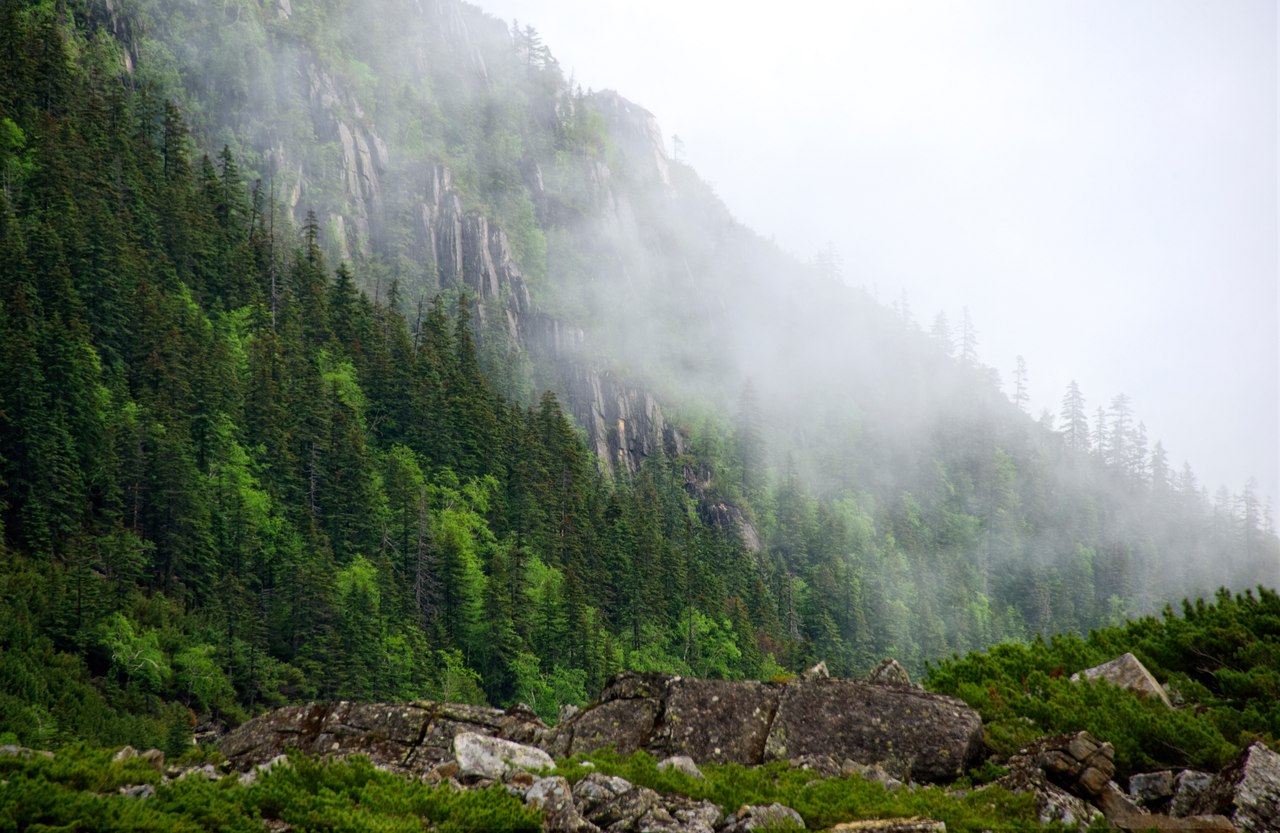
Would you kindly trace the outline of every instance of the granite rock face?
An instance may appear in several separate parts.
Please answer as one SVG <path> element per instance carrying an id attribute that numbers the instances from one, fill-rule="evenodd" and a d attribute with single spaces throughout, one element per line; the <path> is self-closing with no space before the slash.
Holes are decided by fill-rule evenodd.
<path id="1" fill-rule="evenodd" d="M 549 746 L 556 754 L 584 752 L 611 745 L 625 753 L 641 748 L 660 758 L 683 754 L 694 761 L 748 765 L 817 756 L 881 767 L 901 777 L 930 782 L 954 780 L 975 762 L 982 749 L 980 717 L 961 701 L 911 688 L 840 679 L 800 679 L 788 683 L 700 680 L 653 674 L 623 673 L 610 680 L 598 704 L 583 710 L 549 733 Z"/>
<path id="2" fill-rule="evenodd" d="M 1172 709 L 1172 703 L 1165 689 L 1132 653 L 1126 653 L 1111 661 L 1075 674 L 1071 677 L 1072 682 L 1102 680 L 1118 687 L 1132 691 L 1142 696 L 1158 699 Z"/>
<path id="3" fill-rule="evenodd" d="M 308 754 L 341 756 L 366 755 L 379 767 L 421 777 L 440 764 L 455 758 L 455 737 L 466 732 L 527 744 L 534 742 L 546 728 L 527 708 L 517 706 L 505 711 L 486 707 L 420 701 L 400 704 L 318 703 L 279 709 L 249 721 L 225 736 L 219 744 L 220 750 L 238 769 L 246 770 L 270 760 L 292 748 Z"/>
<path id="4" fill-rule="evenodd" d="M 1245 750 L 1216 775 L 1195 806 L 1198 813 L 1218 813 L 1229 818 L 1239 830 L 1249 833 L 1280 833 L 1280 753 L 1274 752 L 1260 742 Z"/>

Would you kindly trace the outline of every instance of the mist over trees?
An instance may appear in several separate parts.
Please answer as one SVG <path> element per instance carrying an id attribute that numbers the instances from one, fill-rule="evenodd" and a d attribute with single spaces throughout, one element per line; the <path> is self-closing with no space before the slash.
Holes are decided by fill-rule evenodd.
<path id="1" fill-rule="evenodd" d="M 911 667 L 998 640 L 1094 628 L 1221 585 L 1274 584 L 1279 551 L 1270 511 L 1253 486 L 1209 500 L 1186 465 L 1178 473 L 1120 394 L 1092 416 L 1077 385 L 1068 386 L 1056 431 L 1024 414 L 1026 366 L 1018 366 L 1011 402 L 978 359 L 978 328 L 965 311 L 957 334 L 941 313 L 929 331 L 830 277 L 836 263 L 798 264 L 737 222 L 689 167 L 669 157 L 649 114 L 616 94 L 584 92 L 565 77 L 532 26 L 508 26 L 461 2 L 178 3 L 7 0 L 0 25 L 0 479 L 2 483 L 0 723 L 31 746 L 73 739 L 181 746 L 192 715 L 230 723 L 261 707 L 312 698 L 526 701 L 544 716 L 591 695 L 621 667 L 729 678 L 774 676 L 824 658 L 835 674 L 861 672 L 891 654 Z"/>

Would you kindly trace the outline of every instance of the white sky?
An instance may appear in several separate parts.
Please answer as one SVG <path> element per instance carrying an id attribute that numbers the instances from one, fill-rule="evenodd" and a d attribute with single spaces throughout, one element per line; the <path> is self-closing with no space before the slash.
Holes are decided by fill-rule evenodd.
<path id="1" fill-rule="evenodd" d="M 1188 459 L 1204 485 L 1238 490 L 1253 475 L 1263 496 L 1280 497 L 1280 343 L 1278 335 L 1277 5 L 1274 0 L 899 0 L 757 4 L 662 0 L 480 0 L 486 12 L 536 27 L 561 64 L 585 88 L 612 88 L 655 113 L 667 135 L 680 135 L 686 160 L 714 187 L 739 219 L 805 260 L 831 240 L 842 255 L 847 282 L 873 289 L 886 304 L 907 294 L 916 318 L 926 328 L 941 308 L 955 325 L 967 305 L 978 327 L 981 357 L 1011 385 L 1015 354 L 1029 362 L 1033 413 L 1046 406 L 1056 414 L 1068 381 L 1077 379 L 1092 411 L 1125 391 L 1153 441 L 1162 438 L 1175 467 Z"/>

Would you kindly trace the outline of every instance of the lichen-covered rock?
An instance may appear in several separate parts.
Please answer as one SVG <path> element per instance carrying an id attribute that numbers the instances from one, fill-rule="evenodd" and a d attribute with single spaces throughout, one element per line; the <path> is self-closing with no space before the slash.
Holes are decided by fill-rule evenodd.
<path id="1" fill-rule="evenodd" d="M 1143 696 L 1158 699 L 1172 709 L 1172 704 L 1167 693 L 1158 681 L 1132 653 L 1126 653 L 1115 659 L 1095 667 L 1081 671 L 1071 677 L 1072 682 L 1103 680 L 1115 686 L 1129 690 Z"/>
<path id="2" fill-rule="evenodd" d="M 680 679 L 670 685 L 654 736 L 649 745 L 652 752 L 661 755 L 687 755 L 695 761 L 751 765 L 763 760 L 765 746 L 779 701 L 779 688 L 762 682 Z"/>
<path id="3" fill-rule="evenodd" d="M 565 748 L 566 754 L 578 754 L 610 746 L 625 755 L 648 746 L 655 732 L 660 703 L 657 699 L 612 700 L 581 712 L 558 730 L 569 738 Z"/>
<path id="4" fill-rule="evenodd" d="M 729 819 L 729 823 L 723 829 L 722 833 L 745 833 L 749 831 L 765 829 L 784 829 L 788 826 L 798 830 L 806 830 L 803 818 L 793 809 L 777 802 L 767 805 L 744 805 Z"/>
<path id="5" fill-rule="evenodd" d="M 870 672 L 867 678 L 869 682 L 910 687 L 912 682 L 906 669 L 896 659 L 886 658 Z"/>
<path id="6" fill-rule="evenodd" d="M 856 681 L 832 679 L 790 684 L 784 688 L 766 743 L 764 761 L 785 760 L 802 755 L 825 754 L 863 764 L 879 764 L 895 775 L 925 782 L 947 782 L 960 776 L 976 761 L 982 749 L 982 725 L 979 715 L 958 699 L 907 688 Z"/>
<path id="7" fill-rule="evenodd" d="M 574 802 L 571 788 L 567 780 L 559 775 L 538 779 L 525 793 L 524 800 L 527 805 L 543 813 L 543 833 L 599 833 L 599 828 L 582 816 Z"/>
<path id="8" fill-rule="evenodd" d="M 555 764 L 552 758 L 543 750 L 503 739 L 471 732 L 459 732 L 454 739 L 454 753 L 462 779 L 486 778 L 496 780 L 503 780 L 517 770 L 539 770 L 554 769 Z"/>
<path id="9" fill-rule="evenodd" d="M 1280 833 L 1280 754 L 1257 742 L 1239 755 L 1215 777 L 1196 805 L 1196 812 L 1219 814 L 1228 817 L 1239 830 L 1249 833 Z"/>
<path id="10" fill-rule="evenodd" d="M 218 748 L 239 770 L 248 770 L 294 748 L 306 754 L 336 756 L 365 755 L 379 768 L 421 776 L 454 757 L 454 737 L 468 732 L 527 743 L 541 736 L 547 729 L 532 713 L 518 706 L 506 711 L 479 706 L 422 701 L 396 704 L 320 703 L 282 708 L 247 722 L 222 738 Z"/>
<path id="11" fill-rule="evenodd" d="M 1169 814 L 1176 817 L 1187 816 L 1193 814 L 1202 797 L 1213 781 L 1214 774 L 1195 770 L 1184 770 L 1175 777 L 1174 793 L 1168 809 Z"/>
<path id="12" fill-rule="evenodd" d="M 1175 791 L 1175 777 L 1173 771 L 1164 770 L 1155 772 L 1134 774 L 1129 779 L 1129 794 L 1136 803 L 1149 810 L 1156 811 L 1162 810 L 1167 806 Z"/>

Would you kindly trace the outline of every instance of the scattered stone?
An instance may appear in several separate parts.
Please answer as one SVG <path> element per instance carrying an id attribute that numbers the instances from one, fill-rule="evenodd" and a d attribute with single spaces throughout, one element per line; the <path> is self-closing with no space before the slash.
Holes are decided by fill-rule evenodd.
<path id="1" fill-rule="evenodd" d="M 288 767 L 291 765 L 287 755 L 281 754 L 262 764 L 257 765 L 251 770 L 240 775 L 239 779 L 239 783 L 243 785 L 249 785 L 255 783 L 261 775 L 265 775 L 278 767 Z"/>
<path id="2" fill-rule="evenodd" d="M 1134 692 L 1142 696 L 1156 698 L 1169 707 L 1173 707 L 1168 695 L 1164 688 L 1132 653 L 1127 653 L 1109 662 L 1074 674 L 1070 679 L 1074 682 L 1103 680 L 1111 684 Z"/>
<path id="3" fill-rule="evenodd" d="M 129 798 L 146 799 L 156 796 L 156 789 L 153 784 L 144 784 L 124 786 L 120 787 L 119 791 L 121 795 Z"/>
<path id="4" fill-rule="evenodd" d="M 165 756 L 163 751 L 155 748 L 152 748 L 138 754 L 137 756 L 144 761 L 157 771 L 164 771 Z"/>
<path id="5" fill-rule="evenodd" d="M 211 781 L 219 780 L 221 776 L 216 767 L 212 764 L 206 764 L 201 766 L 187 769 L 180 774 L 179 780 L 191 777 L 201 777 Z"/>
<path id="6" fill-rule="evenodd" d="M 842 767 L 840 774 L 846 777 L 856 776 L 868 781 L 880 783 L 889 791 L 894 792 L 902 789 L 904 785 L 902 781 L 894 777 L 882 767 L 878 765 L 864 765 L 851 761 L 846 761 Z"/>
<path id="7" fill-rule="evenodd" d="M 671 756 L 660 761 L 657 766 L 659 771 L 665 771 L 669 769 L 674 769 L 696 779 L 704 779 L 704 775 L 690 756 L 683 755 Z"/>
<path id="8" fill-rule="evenodd" d="M 574 787 L 573 793 L 582 815 L 594 824 L 613 833 L 628 833 L 632 831 L 655 831 L 672 830 L 678 823 L 662 805 L 659 795 L 653 790 L 632 784 L 621 778 L 591 773 Z"/>
<path id="9" fill-rule="evenodd" d="M 138 754 L 137 750 L 130 745 L 126 745 L 114 754 L 112 757 L 112 762 L 120 762 L 129 760 L 137 756 Z"/>
<path id="10" fill-rule="evenodd" d="M 806 830 L 803 818 L 793 809 L 777 802 L 767 805 L 745 805 L 730 817 L 729 823 L 720 833 L 739 833 L 766 828 L 775 829 L 789 826 L 799 830 Z"/>
<path id="11" fill-rule="evenodd" d="M 896 659 L 886 658 L 868 674 L 868 682 L 890 685 L 911 687 L 912 683 L 908 671 Z"/>
<path id="12" fill-rule="evenodd" d="M 555 769 L 554 760 L 543 750 L 499 738 L 464 731 L 454 736 L 454 754 L 462 779 L 488 778 L 495 780 L 503 780 L 518 770 L 543 769 Z"/>
<path id="13" fill-rule="evenodd" d="M 1178 774 L 1175 780 L 1174 794 L 1169 806 L 1168 812 L 1170 816 L 1180 817 L 1192 815 L 1201 798 L 1214 779 L 1214 774 L 1193 770 L 1185 770 Z"/>
<path id="14" fill-rule="evenodd" d="M 935 820 L 916 817 L 856 821 L 841 823 L 830 829 L 830 833 L 849 833 L 866 831 L 868 833 L 946 833 L 946 826 L 944 822 Z"/>
<path id="15" fill-rule="evenodd" d="M 1195 806 L 1196 812 L 1227 816 L 1239 830 L 1249 833 L 1280 833 L 1280 754 L 1257 742 L 1239 755 L 1214 778 Z"/>
<path id="16" fill-rule="evenodd" d="M 571 789 L 566 779 L 559 775 L 538 779 L 525 793 L 524 800 L 527 805 L 543 813 L 543 833 L 598 833 L 599 828 L 583 817 L 574 803 Z"/>
<path id="17" fill-rule="evenodd" d="M 1175 777 L 1172 771 L 1165 770 L 1154 772 L 1136 774 L 1130 777 L 1128 793 L 1138 805 L 1153 812 L 1161 812 L 1166 808 L 1175 791 Z"/>
<path id="18" fill-rule="evenodd" d="M 1039 753 L 1037 761 L 1050 780 L 1073 794 L 1086 798 L 1095 798 L 1103 792 L 1115 771 L 1113 747 L 1082 731 L 1077 733 L 1045 738 L 1037 742 Z"/>
<path id="19" fill-rule="evenodd" d="M 1087 825 L 1104 815 L 1082 798 L 1055 782 L 1042 764 L 1047 752 L 1061 752 L 1064 756 L 1050 755 L 1049 761 L 1062 767 L 1067 772 L 1079 772 L 1084 769 L 1080 762 L 1066 752 L 1075 735 L 1060 735 L 1039 740 L 1010 758 L 1007 765 L 1009 772 L 994 783 L 1012 792 L 1030 794 L 1034 798 L 1040 823 L 1060 822 L 1069 825 Z M 1068 776 L 1062 779 L 1075 786 L 1076 777 Z M 1089 744 L 1077 744 L 1077 752 L 1086 749 Z M 1096 751 L 1102 747 L 1094 740 Z"/>

